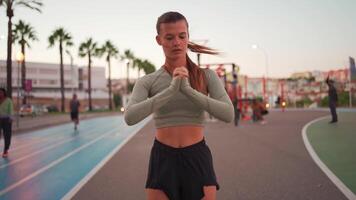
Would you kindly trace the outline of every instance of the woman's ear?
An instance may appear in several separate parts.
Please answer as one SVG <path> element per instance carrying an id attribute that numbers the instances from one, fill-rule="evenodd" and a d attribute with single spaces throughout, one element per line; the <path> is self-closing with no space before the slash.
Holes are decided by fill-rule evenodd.
<path id="1" fill-rule="evenodd" d="M 160 39 L 159 35 L 157 35 L 156 38 L 157 43 L 161 46 L 162 45 L 161 41 L 161 37 Z"/>

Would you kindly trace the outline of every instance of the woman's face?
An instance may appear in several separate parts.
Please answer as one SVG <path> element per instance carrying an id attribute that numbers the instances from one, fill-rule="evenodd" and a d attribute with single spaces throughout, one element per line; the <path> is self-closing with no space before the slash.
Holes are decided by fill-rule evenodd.
<path id="1" fill-rule="evenodd" d="M 160 24 L 160 31 L 156 38 L 157 43 L 162 46 L 164 52 L 166 57 L 171 59 L 175 59 L 183 57 L 186 55 L 188 45 L 189 37 L 187 27 L 185 20 L 179 20 L 179 21 L 172 23 L 164 23 Z"/>

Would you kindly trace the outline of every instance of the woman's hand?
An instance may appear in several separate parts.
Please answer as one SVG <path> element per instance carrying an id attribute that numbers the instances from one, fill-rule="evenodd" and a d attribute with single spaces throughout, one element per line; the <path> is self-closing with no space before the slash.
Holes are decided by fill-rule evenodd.
<path id="1" fill-rule="evenodd" d="M 173 77 L 185 78 L 189 78 L 189 72 L 187 68 L 183 66 L 181 67 L 176 67 L 173 72 Z"/>

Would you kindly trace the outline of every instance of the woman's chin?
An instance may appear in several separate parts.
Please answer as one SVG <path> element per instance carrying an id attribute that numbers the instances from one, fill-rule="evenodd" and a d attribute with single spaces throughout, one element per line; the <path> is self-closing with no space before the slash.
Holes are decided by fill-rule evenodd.
<path id="1" fill-rule="evenodd" d="M 169 59 L 174 59 L 174 60 L 178 59 L 182 59 L 185 58 L 185 54 L 182 52 L 178 53 L 174 53 L 167 56 Z"/>

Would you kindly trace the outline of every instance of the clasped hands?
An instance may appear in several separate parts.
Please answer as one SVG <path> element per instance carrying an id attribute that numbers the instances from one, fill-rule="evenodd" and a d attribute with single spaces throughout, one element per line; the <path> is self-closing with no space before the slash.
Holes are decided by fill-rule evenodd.
<path id="1" fill-rule="evenodd" d="M 173 79 L 171 85 L 171 89 L 172 87 L 173 91 L 177 91 L 181 90 L 183 93 L 188 92 L 189 88 L 190 90 L 191 88 L 189 81 L 189 72 L 187 68 L 183 66 L 181 67 L 176 67 L 173 72 Z"/>

